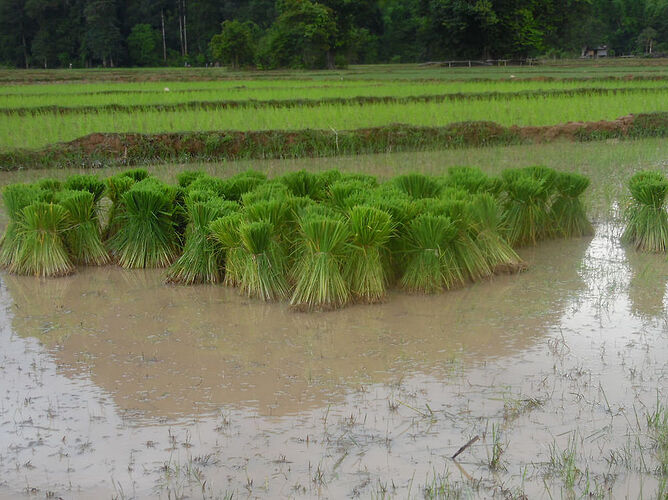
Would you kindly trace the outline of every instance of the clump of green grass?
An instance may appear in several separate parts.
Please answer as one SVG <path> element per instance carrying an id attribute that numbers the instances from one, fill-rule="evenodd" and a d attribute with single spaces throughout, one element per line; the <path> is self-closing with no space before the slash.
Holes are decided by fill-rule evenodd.
<path id="1" fill-rule="evenodd" d="M 131 187 L 121 198 L 123 213 L 119 215 L 119 229 L 109 242 L 112 254 L 122 267 L 131 268 L 166 267 L 175 259 L 178 253 L 178 239 L 173 219 L 175 194 L 173 190 L 158 181 L 148 178 Z"/>
<path id="2" fill-rule="evenodd" d="M 588 178 L 582 175 L 575 173 L 563 173 L 559 172 L 556 176 L 554 183 L 556 194 L 551 206 L 550 218 L 555 224 L 555 234 L 564 237 L 579 237 L 593 234 L 593 228 L 587 217 L 585 208 L 581 200 L 581 196 L 589 186 L 590 182 Z"/>
<path id="3" fill-rule="evenodd" d="M 291 194 L 300 197 L 307 197 L 316 200 L 321 200 L 324 196 L 325 193 L 323 179 L 316 174 L 314 174 L 303 170 L 301 171 L 293 172 L 283 175 L 278 179 L 284 184 L 285 184 Z"/>
<path id="4" fill-rule="evenodd" d="M 218 283 L 222 276 L 223 255 L 216 250 L 215 243 L 210 237 L 210 225 L 214 220 L 237 211 L 241 208 L 237 203 L 216 197 L 210 197 L 208 192 L 191 191 L 186 201 L 187 212 L 189 220 L 183 252 L 179 258 L 174 262 L 167 272 L 166 281 L 173 283 L 187 284 L 204 283 Z"/>
<path id="5" fill-rule="evenodd" d="M 101 237 L 101 232 L 93 193 L 86 191 L 65 190 L 58 193 L 58 202 L 67 212 L 66 228 L 64 234 L 66 246 L 74 263 L 89 265 L 102 265 L 108 263 L 110 259 Z"/>
<path id="6" fill-rule="evenodd" d="M 457 235 L 457 229 L 454 223 L 447 217 L 440 215 L 422 214 L 410 222 L 407 228 L 408 247 L 406 268 L 400 282 L 403 288 L 412 292 L 433 293 L 451 288 L 463 282 L 462 276 L 456 263 L 453 248 L 453 242 Z"/>
<path id="7" fill-rule="evenodd" d="M 240 253 L 242 270 L 240 284 L 246 295 L 268 301 L 278 300 L 286 298 L 289 292 L 289 288 L 286 279 L 286 260 L 283 250 L 274 238 L 274 225 L 265 220 L 254 222 L 245 222 L 240 225 L 238 230 L 241 247 Z"/>
<path id="8" fill-rule="evenodd" d="M 292 306 L 301 310 L 324 309 L 332 309 L 344 306 L 350 299 L 350 289 L 343 275 L 346 258 L 348 254 L 346 244 L 351 232 L 343 219 L 325 210 L 307 209 L 301 216 L 299 222 L 299 235 L 296 264 L 293 270 L 295 288 L 291 301 Z"/>
<path id="9" fill-rule="evenodd" d="M 95 205 L 97 206 L 105 192 L 106 186 L 104 182 L 96 177 L 91 175 L 76 174 L 69 177 L 68 178 L 63 185 L 64 189 L 90 192 L 93 196 Z"/>
<path id="10" fill-rule="evenodd" d="M 279 181 L 268 181 L 257 186 L 251 191 L 246 192 L 242 196 L 242 201 L 245 206 L 259 201 L 264 201 L 276 199 L 284 199 L 289 196 L 290 192 L 287 186 L 283 183 Z"/>
<path id="11" fill-rule="evenodd" d="M 219 252 L 224 260 L 224 269 L 225 273 L 223 283 L 228 286 L 239 286 L 242 280 L 244 269 L 244 260 L 239 228 L 243 221 L 243 215 L 240 213 L 234 213 L 214 220 L 209 226 L 209 230 L 211 237 L 217 243 L 216 251 Z"/>
<path id="12" fill-rule="evenodd" d="M 630 179 L 629 184 L 632 200 L 626 212 L 627 225 L 621 240 L 632 245 L 638 250 L 645 252 L 664 253 L 668 250 L 668 215 L 665 208 L 668 191 L 668 180 L 662 172 L 644 171 L 636 174 Z"/>
<path id="13" fill-rule="evenodd" d="M 348 258 L 346 259 L 345 278 L 349 284 L 353 297 L 358 301 L 368 303 L 380 302 L 385 296 L 388 280 L 387 265 L 383 258 L 394 228 L 390 215 L 383 211 L 369 206 L 354 206 L 348 214 L 348 222 L 351 233 Z"/>
<path id="14" fill-rule="evenodd" d="M 0 243 L 0 266 L 8 269 L 12 269 L 17 261 L 20 245 L 19 224 L 23 216 L 23 209 L 27 206 L 40 199 L 42 190 L 38 186 L 27 184 L 12 184 L 5 187 L 2 193 L 5 209 L 9 218 L 7 227 Z"/>
<path id="15" fill-rule="evenodd" d="M 395 177 L 392 184 L 405 193 L 413 199 L 432 198 L 439 196 L 442 188 L 434 178 L 418 173 L 413 173 Z"/>
<path id="16" fill-rule="evenodd" d="M 506 236 L 509 243 L 513 246 L 534 245 L 549 234 L 549 227 L 550 219 L 548 211 L 548 202 L 550 194 L 550 190 L 545 181 L 528 174 L 526 170 L 510 169 L 503 172 L 504 187 L 506 194 L 504 222 L 507 231 Z"/>
<path id="17" fill-rule="evenodd" d="M 104 239 L 109 239 L 117 232 L 119 224 L 119 217 L 123 210 L 122 197 L 136 182 L 132 177 L 124 174 L 120 174 L 106 178 L 106 195 L 112 203 L 107 214 L 107 223 L 104 229 L 103 234 Z"/>
<path id="18" fill-rule="evenodd" d="M 35 202 L 23 208 L 19 221 L 17 232 L 19 242 L 17 256 L 9 270 L 18 274 L 45 277 L 63 276 L 72 273 L 75 269 L 68 255 L 63 238 L 63 234 L 67 226 L 67 210 L 58 204 L 42 202 Z"/>
<path id="19" fill-rule="evenodd" d="M 196 171 L 187 170 L 180 172 L 177 176 L 177 182 L 178 186 L 184 188 L 188 188 L 192 182 L 201 177 L 205 176 L 205 173 L 201 171 Z"/>

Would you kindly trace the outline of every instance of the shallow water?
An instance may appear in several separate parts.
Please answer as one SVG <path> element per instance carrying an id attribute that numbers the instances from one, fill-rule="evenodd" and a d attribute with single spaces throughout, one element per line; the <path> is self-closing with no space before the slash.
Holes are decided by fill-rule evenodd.
<path id="1" fill-rule="evenodd" d="M 668 400 L 668 318 L 666 314 L 668 267 L 665 257 L 639 255 L 618 246 L 619 228 L 600 225 L 595 238 L 548 242 L 522 252 L 531 269 L 522 275 L 506 276 L 441 295 L 413 296 L 394 291 L 383 305 L 351 307 L 331 313 L 295 314 L 284 304 L 263 304 L 220 286 L 183 287 L 162 285 L 162 271 L 127 271 L 112 267 L 82 270 L 74 276 L 50 281 L 0 274 L 0 497 L 26 496 L 64 498 L 226 497 L 422 497 L 430 487 L 451 488 L 466 495 L 542 498 L 587 495 L 656 498 L 662 477 L 652 435 L 645 426 L 645 415 Z M 555 461 L 570 450 L 574 458 L 573 481 Z M 453 461 L 449 457 L 474 435 L 481 438 Z M 494 445 L 503 452 L 495 461 Z"/>

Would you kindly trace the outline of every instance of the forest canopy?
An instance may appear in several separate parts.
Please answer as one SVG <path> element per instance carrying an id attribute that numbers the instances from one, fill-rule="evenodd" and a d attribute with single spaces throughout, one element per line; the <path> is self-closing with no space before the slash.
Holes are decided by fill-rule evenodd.
<path id="1" fill-rule="evenodd" d="M 221 0 L 0 0 L 0 65 L 11 67 L 53 68 L 62 67 L 171 66 L 220 64 L 235 67 L 279 68 L 330 68 L 359 63 L 438 61 L 452 59 L 504 59 L 534 57 L 579 57 L 583 47 L 607 46 L 609 55 L 653 55 L 668 52 L 668 0 Z"/>

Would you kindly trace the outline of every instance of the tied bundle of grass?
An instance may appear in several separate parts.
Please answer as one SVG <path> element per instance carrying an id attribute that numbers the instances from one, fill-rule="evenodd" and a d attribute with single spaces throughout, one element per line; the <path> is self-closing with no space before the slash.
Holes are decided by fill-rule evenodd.
<path id="1" fill-rule="evenodd" d="M 67 226 L 64 232 L 66 246 L 73 261 L 78 264 L 93 265 L 102 265 L 109 262 L 109 256 L 102 242 L 99 222 L 95 208 L 94 195 L 87 191 L 64 190 L 58 194 L 58 202 L 67 211 Z"/>
<path id="2" fill-rule="evenodd" d="M 132 177 L 121 174 L 106 178 L 106 194 L 111 203 L 107 217 L 107 222 L 103 234 L 103 239 L 109 239 L 115 234 L 118 229 L 119 221 L 119 215 L 122 213 L 123 207 L 121 200 L 122 196 L 136 183 Z"/>
<path id="3" fill-rule="evenodd" d="M 41 190 L 55 192 L 62 190 L 62 181 L 52 178 L 45 178 L 38 181 L 37 185 Z"/>
<path id="4" fill-rule="evenodd" d="M 478 168 L 463 166 L 457 166 L 448 168 L 448 174 L 444 181 L 444 185 L 462 189 L 471 194 L 484 193 L 497 194 L 501 186 L 498 179 L 490 178 Z"/>
<path id="5" fill-rule="evenodd" d="M 270 222 L 262 220 L 255 222 L 244 222 L 239 227 L 239 236 L 241 247 L 242 272 L 240 282 L 240 286 L 247 296 L 261 299 L 265 301 L 272 301 L 286 298 L 289 292 L 289 288 L 286 278 L 286 260 L 282 249 L 273 236 L 274 228 Z"/>
<path id="6" fill-rule="evenodd" d="M 468 211 L 475 227 L 475 242 L 493 272 L 514 273 L 526 269 L 526 264 L 503 237 L 503 227 L 501 211 L 495 198 L 490 193 L 480 193 L 473 196 L 468 206 Z"/>
<path id="7" fill-rule="evenodd" d="M 112 254 L 121 266 L 127 268 L 139 268 L 166 267 L 175 259 L 178 251 L 178 239 L 173 220 L 174 202 L 174 192 L 158 182 L 149 178 L 134 185 L 122 195 L 121 200 L 123 208 L 122 212 L 118 217 L 119 222 L 118 229 L 109 242 Z"/>
<path id="8" fill-rule="evenodd" d="M 347 242 L 351 232 L 343 219 L 327 211 L 306 209 L 300 218 L 300 237 L 298 241 L 296 262 L 293 271 L 295 288 L 290 304 L 298 310 L 333 309 L 346 305 L 350 299 L 350 291 L 343 274 L 348 253 Z"/>
<path id="9" fill-rule="evenodd" d="M 197 283 L 218 283 L 222 276 L 223 255 L 217 251 L 214 241 L 209 237 L 210 231 L 209 226 L 214 220 L 239 211 L 241 207 L 237 203 L 210 196 L 208 192 L 194 191 L 188 194 L 186 205 L 189 222 L 186 232 L 186 238 L 183 253 L 168 270 L 166 278 L 167 282 L 191 285 Z"/>
<path id="10" fill-rule="evenodd" d="M 394 228 L 390 215 L 378 209 L 368 206 L 356 206 L 349 211 L 349 223 L 351 234 L 349 250 L 350 254 L 346 261 L 345 272 L 344 276 L 349 284 L 353 297 L 360 302 L 371 303 L 379 302 L 385 297 L 388 280 L 387 247 Z"/>
<path id="11" fill-rule="evenodd" d="M 668 249 L 668 215 L 665 208 L 666 200 L 668 193 L 668 180 L 662 172 L 648 171 L 636 173 L 630 180 L 629 184 L 632 200 L 626 214 L 627 225 L 622 236 L 622 241 L 632 245 L 638 250 L 645 252 L 658 253 L 665 253 Z"/>
<path id="12" fill-rule="evenodd" d="M 178 186 L 184 188 L 188 188 L 192 183 L 192 182 L 201 177 L 205 176 L 205 173 L 201 171 L 193 171 L 187 170 L 180 172 L 177 176 L 177 182 Z"/>
<path id="13" fill-rule="evenodd" d="M 422 174 L 413 173 L 396 177 L 393 181 L 393 185 L 405 193 L 413 199 L 431 198 L 438 197 L 441 191 L 441 187 L 435 179 Z"/>
<path id="14" fill-rule="evenodd" d="M 126 170 L 119 175 L 125 176 L 131 178 L 134 182 L 139 182 L 149 177 L 149 173 L 147 169 L 141 168 L 137 168 L 131 169 Z"/>
<path id="15" fill-rule="evenodd" d="M 209 226 L 209 232 L 212 238 L 216 243 L 216 251 L 219 252 L 224 261 L 225 274 L 223 283 L 228 286 L 239 286 L 241 282 L 245 266 L 243 251 L 241 247 L 241 240 L 239 232 L 239 228 L 243 221 L 243 215 L 240 213 L 234 213 L 214 220 Z"/>
<path id="16" fill-rule="evenodd" d="M 0 243 L 0 266 L 11 269 L 18 258 L 18 253 L 20 248 L 19 223 L 23 215 L 23 209 L 41 198 L 42 190 L 37 186 L 29 184 L 12 184 L 5 187 L 3 191 L 3 200 L 6 212 L 9 218 L 7 227 Z"/>
<path id="17" fill-rule="evenodd" d="M 323 179 L 317 175 L 301 170 L 302 171 L 293 172 L 286 174 L 279 178 L 280 181 L 285 184 L 292 195 L 299 197 L 307 197 L 316 200 L 323 200 L 324 194 Z"/>
<path id="18" fill-rule="evenodd" d="M 249 205 L 257 202 L 277 199 L 282 200 L 286 198 L 290 195 L 289 191 L 286 185 L 278 181 L 270 181 L 259 185 L 251 191 L 247 192 L 242 195 L 242 203 L 245 205 Z"/>
<path id="19" fill-rule="evenodd" d="M 504 219 L 507 241 L 513 246 L 535 244 L 549 233 L 548 227 L 550 220 L 547 205 L 550 192 L 545 186 L 544 182 L 531 176 L 519 174 L 508 170 L 503 173 L 506 196 Z"/>
<path id="20" fill-rule="evenodd" d="M 10 271 L 20 274 L 41 277 L 53 277 L 71 274 L 75 269 L 68 255 L 63 238 L 63 234 L 67 227 L 68 212 L 58 204 L 42 202 L 34 202 L 23 209 L 18 224 L 18 235 L 19 245 L 17 257 L 12 264 Z"/>
<path id="21" fill-rule="evenodd" d="M 326 201 L 335 209 L 346 212 L 356 205 L 363 203 L 365 195 L 369 188 L 367 184 L 360 180 L 354 179 L 345 179 L 334 182 L 327 189 Z"/>
<path id="22" fill-rule="evenodd" d="M 593 228 L 587 217 L 585 208 L 580 198 L 590 183 L 589 179 L 582 175 L 574 173 L 558 173 L 554 182 L 556 196 L 552 203 L 550 215 L 555 224 L 555 234 L 564 237 L 579 237 L 593 234 Z"/>
<path id="23" fill-rule="evenodd" d="M 106 186 L 104 182 L 95 176 L 89 175 L 83 175 L 77 174 L 69 177 L 63 185 L 64 189 L 89 192 L 93 195 L 96 208 L 106 190 Z"/>
<path id="24" fill-rule="evenodd" d="M 463 279 L 455 261 L 453 249 L 453 242 L 458 230 L 448 217 L 429 214 L 422 214 L 411 221 L 407 228 L 408 243 L 406 268 L 400 281 L 401 286 L 410 292 L 433 293 L 448 289 L 463 283 Z"/>

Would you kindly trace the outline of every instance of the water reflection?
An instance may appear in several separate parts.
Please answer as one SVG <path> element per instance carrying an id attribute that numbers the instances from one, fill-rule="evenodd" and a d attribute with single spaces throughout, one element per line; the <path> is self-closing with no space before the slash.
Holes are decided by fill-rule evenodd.
<path id="1" fill-rule="evenodd" d="M 524 253 L 532 270 L 519 276 L 504 276 L 438 296 L 411 296 L 395 292 L 384 305 L 357 306 L 330 313 L 303 314 L 291 312 L 285 304 L 266 304 L 240 297 L 236 291 L 217 286 L 180 287 L 163 285 L 161 271 L 127 271 L 112 267 L 86 269 L 71 277 L 46 280 L 2 275 L 14 307 L 13 330 L 22 337 L 35 337 L 52 349 L 61 371 L 72 376 L 89 375 L 95 384 L 113 394 L 116 404 L 128 411 L 139 412 L 148 417 L 169 417 L 209 411 L 225 404 L 252 405 L 262 414 L 291 414 L 340 400 L 350 388 L 362 383 L 387 382 L 412 372 L 448 374 L 453 362 L 478 362 L 531 349 L 586 288 L 579 270 L 590 239 L 550 242 Z"/>

